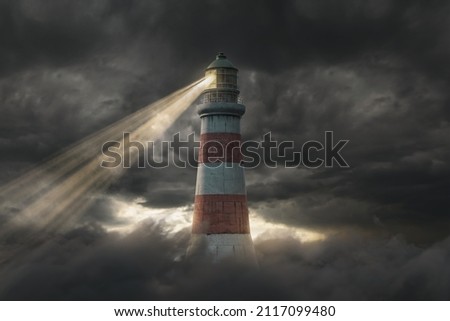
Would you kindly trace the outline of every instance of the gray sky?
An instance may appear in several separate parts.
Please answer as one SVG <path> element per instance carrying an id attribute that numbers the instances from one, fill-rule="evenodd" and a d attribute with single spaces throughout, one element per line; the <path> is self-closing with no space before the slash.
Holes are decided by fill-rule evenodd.
<path id="1" fill-rule="evenodd" d="M 336 139 L 350 139 L 342 153 L 351 168 L 287 169 L 262 167 L 246 171 L 249 206 L 254 218 L 267 224 L 291 227 L 328 236 L 324 241 L 304 243 L 275 234 L 271 239 L 255 239 L 262 270 L 243 280 L 243 298 L 338 299 L 450 299 L 449 255 L 450 129 L 449 121 L 450 49 L 450 5 L 445 1 L 138 1 L 0 0 L 0 183 L 4 184 L 64 147 L 199 78 L 216 53 L 222 50 L 240 70 L 240 90 L 248 110 L 242 120 L 242 138 L 258 140 L 269 130 L 277 140 L 293 140 L 298 147 L 310 139 L 323 141 L 324 131 L 333 131 Z M 192 294 L 191 288 L 209 293 L 214 285 L 227 285 L 226 278 L 207 274 L 204 281 L 192 285 L 188 279 L 202 278 L 192 262 L 172 263 L 172 257 L 182 254 L 189 230 L 170 233 L 155 218 L 177 210 L 189 217 L 195 188 L 195 169 L 170 168 L 163 170 L 134 168 L 102 194 L 73 230 L 52 239 L 38 254 L 25 260 L 4 298 L 67 299 L 203 298 Z M 118 210 L 119 204 L 156 214 L 124 240 L 108 227 L 119 226 L 126 218 Z M 168 131 L 199 132 L 199 119 L 192 107 Z M 55 275 L 47 290 L 25 290 L 27 284 L 40 284 L 43 275 Z M 371 284 L 367 274 L 375 275 L 380 284 Z M 92 266 L 92 275 L 78 272 Z M 280 282 L 261 284 L 260 280 L 274 279 Z M 68 247 L 77 255 L 65 257 Z M 222 292 L 225 299 L 236 289 Z M 442 281 L 434 280 L 436 274 L 442 275 Z M 347 285 L 355 274 L 356 282 Z M 59 259 L 63 265 L 52 265 Z M 319 280 L 310 285 L 310 278 Z"/>

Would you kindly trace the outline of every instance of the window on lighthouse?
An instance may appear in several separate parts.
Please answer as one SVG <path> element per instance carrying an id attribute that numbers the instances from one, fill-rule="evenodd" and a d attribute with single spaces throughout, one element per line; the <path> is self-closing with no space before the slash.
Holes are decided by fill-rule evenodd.
<path id="1" fill-rule="evenodd" d="M 237 89 L 237 71 L 232 69 L 222 68 L 212 69 L 206 71 L 205 76 L 214 78 L 213 80 L 207 89 L 224 88 Z"/>
<path id="2" fill-rule="evenodd" d="M 217 88 L 217 74 L 216 69 L 211 69 L 206 71 L 205 76 L 207 78 L 211 77 L 214 80 L 211 83 L 207 88 L 208 89 L 212 89 Z"/>

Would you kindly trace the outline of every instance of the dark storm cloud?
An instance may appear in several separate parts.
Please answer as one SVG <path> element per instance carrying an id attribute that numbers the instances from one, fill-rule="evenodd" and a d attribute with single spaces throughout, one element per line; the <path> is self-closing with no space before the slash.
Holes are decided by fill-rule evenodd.
<path id="1" fill-rule="evenodd" d="M 272 136 L 280 140 L 294 140 L 298 152 L 302 144 L 310 139 L 323 141 L 325 130 L 334 130 L 335 140 L 350 139 L 342 153 L 351 168 L 314 169 L 309 171 L 294 169 L 267 169 L 247 171 L 249 197 L 251 201 L 261 202 L 270 201 L 272 205 L 262 212 L 271 220 L 277 219 L 302 226 L 358 225 L 380 229 L 375 222 L 381 221 L 389 231 L 392 226 L 396 232 L 411 234 L 421 240 L 445 237 L 449 229 L 448 213 L 449 169 L 446 165 L 449 127 L 445 121 L 448 95 L 442 87 L 440 81 L 403 67 L 403 63 L 391 58 L 391 61 L 373 65 L 363 64 L 359 61 L 333 66 L 315 65 L 285 74 L 282 82 L 265 74 L 251 73 L 245 78 L 243 91 L 247 96 L 247 114 L 245 119 L 244 136 L 260 140 L 265 132 L 272 131 Z M 412 228 L 422 226 L 422 231 Z"/>
<path id="2" fill-rule="evenodd" d="M 74 230 L 51 240 L 48 244 L 28 255 L 23 265 L 7 267 L 1 271 L 6 282 L 2 286 L 1 299 L 27 300 L 31 299 L 76 300 L 149 300 L 153 299 L 216 300 L 281 300 L 365 300 L 409 300 L 413 299 L 430 300 L 445 300 L 450 298 L 449 286 L 450 279 L 447 269 L 449 262 L 449 240 L 438 243 L 427 249 L 421 249 L 395 238 L 366 238 L 359 236 L 338 235 L 322 242 L 302 244 L 293 239 L 278 239 L 256 242 L 260 268 L 255 270 L 229 262 L 213 265 L 204 261 L 183 258 L 190 233 L 184 231 L 168 237 L 162 227 L 148 222 L 124 238 L 104 232 L 99 226 L 91 225 Z"/>
<path id="3" fill-rule="evenodd" d="M 127 223 L 122 219 L 116 216 L 114 205 L 109 197 L 97 197 L 92 203 L 89 207 L 84 213 L 77 223 L 82 225 L 97 224 L 107 224 L 110 226 L 118 225 Z"/>
<path id="4" fill-rule="evenodd" d="M 219 48 L 229 53 L 242 67 L 269 71 L 284 70 L 310 62 L 339 62 L 352 60 L 361 56 L 394 52 L 406 60 L 429 67 L 433 71 L 445 74 L 445 58 L 449 48 L 445 18 L 449 8 L 445 1 L 323 1 L 259 1 L 257 5 L 251 1 L 243 3 L 239 1 L 193 1 L 188 2 L 170 1 L 124 1 L 103 0 L 84 2 L 62 1 L 23 1 L 3 1 L 2 20 L 5 53 L 17 60 L 17 67 L 22 62 L 35 61 L 37 56 L 50 64 L 60 61 L 63 65 L 74 59 L 85 58 L 89 55 L 127 45 L 136 41 L 157 43 L 157 49 L 148 53 L 149 59 L 160 60 L 162 55 L 170 55 L 173 60 L 180 63 L 165 65 L 167 73 L 180 72 L 177 78 L 183 81 L 185 71 L 190 77 L 195 70 L 202 67 L 207 59 Z M 6 66 L 11 65 L 10 61 L 3 60 Z"/>
<path id="5" fill-rule="evenodd" d="M 114 224 L 118 221 L 107 198 L 119 196 L 130 201 L 141 196 L 143 205 L 155 208 L 169 208 L 192 204 L 196 169 L 131 169 L 98 200 L 80 222 L 94 227 L 55 240 L 25 263 L 39 259 L 40 264 L 22 266 L 5 298 L 72 298 L 76 299 L 193 298 L 190 293 L 211 293 L 215 286 L 229 288 L 228 276 L 242 280 L 242 298 L 259 298 L 244 289 L 253 287 L 270 298 L 340 299 L 344 298 L 393 299 L 448 299 L 448 274 L 441 269 L 448 264 L 449 199 L 449 117 L 449 4 L 445 1 L 188 1 L 68 1 L 0 1 L 0 181 L 4 183 L 53 153 L 116 120 L 202 76 L 202 71 L 217 51 L 224 51 L 240 70 L 240 87 L 247 109 L 241 125 L 244 139 L 260 140 L 269 130 L 277 140 L 292 140 L 298 148 L 308 139 L 323 140 L 324 131 L 333 130 L 336 139 L 350 139 L 342 154 L 351 168 L 289 169 L 261 167 L 247 171 L 249 201 L 252 209 L 267 220 L 322 231 L 365 235 L 373 237 L 364 247 L 351 238 L 333 238 L 317 245 L 281 240 L 257 244 L 262 270 L 257 273 L 206 275 L 203 283 L 192 263 L 173 263 L 173 257 L 183 254 L 186 234 L 169 240 L 160 235 L 160 227 L 149 227 L 136 232 L 123 243 L 119 237 L 105 232 L 99 224 Z M 194 108 L 190 108 L 167 133 L 198 131 L 200 124 Z M 55 274 L 48 292 L 40 282 Z M 27 297 L 25 285 L 28 281 L 36 285 Z M 424 250 L 410 245 L 409 241 L 429 245 Z M 391 238 L 403 234 L 408 242 Z M 443 275 L 441 284 L 432 275 Z M 95 268 L 91 275 L 87 272 L 89 264 Z M 155 244 L 149 251 L 145 244 Z"/>
<path id="6" fill-rule="evenodd" d="M 69 1 L 2 1 L 2 38 L 0 76 L 0 94 L 2 113 L 0 120 L 2 171 L 2 182 L 15 177 L 26 166 L 41 160 L 71 143 L 161 97 L 194 78 L 177 80 L 168 68 L 169 62 L 166 45 L 157 39 L 135 35 L 131 38 L 124 24 L 126 6 L 122 8 L 121 2 L 99 1 L 86 3 Z"/>
<path id="7" fill-rule="evenodd" d="M 176 40 L 171 43 L 175 57 L 188 57 L 196 66 L 201 63 L 205 52 L 210 52 L 212 48 L 223 48 L 243 67 L 274 71 L 285 70 L 309 61 L 319 62 L 323 61 L 336 62 L 348 61 L 369 53 L 394 52 L 406 59 L 444 75 L 445 65 L 440 63 L 446 62 L 445 54 L 449 49 L 447 38 L 448 32 L 444 21 L 449 8 L 445 1 L 365 1 L 285 1 L 267 0 L 258 2 L 224 1 L 192 1 L 188 2 L 167 1 L 157 6 L 135 1 L 133 7 L 141 10 L 132 10 L 127 20 L 128 26 L 134 32 L 147 34 L 157 24 L 159 33 L 168 39 Z M 152 12 L 152 19 L 142 18 L 148 12 Z"/>
<path id="8" fill-rule="evenodd" d="M 101 2 L 91 3 L 85 3 L 69 1 L 52 1 L 48 2 L 23 0 L 25 1 L 2 1 L 1 5 L 2 19 L 2 34 L 1 70 L 13 72 L 18 69 L 25 68 L 37 63 L 57 63 L 64 64 L 86 54 L 91 53 L 93 48 L 96 44 L 95 40 L 101 37 L 106 31 L 102 25 L 101 16 Z"/>
<path id="9" fill-rule="evenodd" d="M 154 208 L 170 208 L 189 205 L 193 202 L 195 190 L 195 168 L 179 168 L 171 164 L 170 167 L 162 169 L 152 168 L 141 169 L 135 168 L 129 169 L 127 173 L 110 187 L 110 191 L 116 195 L 120 195 L 131 200 L 137 197 L 143 197 L 145 200 L 140 204 Z"/>

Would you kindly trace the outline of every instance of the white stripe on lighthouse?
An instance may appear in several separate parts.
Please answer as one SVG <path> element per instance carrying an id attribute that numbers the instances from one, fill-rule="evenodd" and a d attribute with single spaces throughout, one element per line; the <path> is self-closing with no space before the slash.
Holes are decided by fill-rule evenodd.
<path id="1" fill-rule="evenodd" d="M 242 167 L 237 163 L 204 164 L 202 162 L 197 169 L 197 176 L 196 195 L 219 194 L 246 194 L 244 172 Z"/>
<path id="2" fill-rule="evenodd" d="M 209 115 L 205 117 L 202 117 L 201 126 L 201 133 L 240 133 L 240 118 L 235 116 L 225 115 Z"/>

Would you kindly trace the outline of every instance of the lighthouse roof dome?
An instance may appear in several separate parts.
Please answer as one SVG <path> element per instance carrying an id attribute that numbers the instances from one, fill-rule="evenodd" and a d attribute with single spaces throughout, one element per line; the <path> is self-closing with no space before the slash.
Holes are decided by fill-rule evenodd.
<path id="1" fill-rule="evenodd" d="M 206 69 L 206 70 L 220 68 L 225 68 L 237 70 L 237 69 L 227 58 L 224 54 L 225 53 L 219 52 L 221 53 L 218 53 L 215 60 L 209 64 L 209 65 Z"/>

